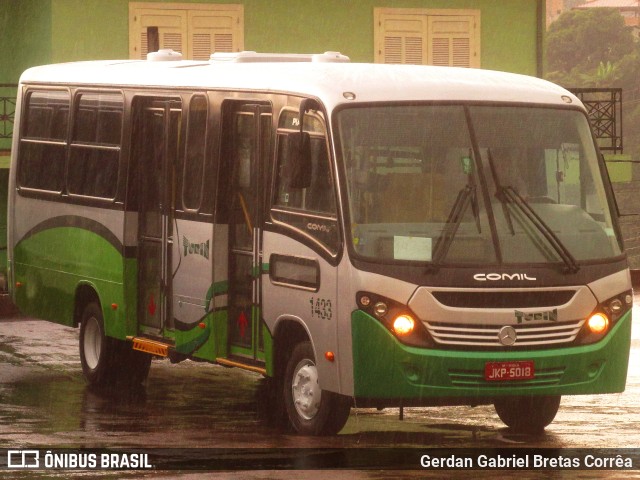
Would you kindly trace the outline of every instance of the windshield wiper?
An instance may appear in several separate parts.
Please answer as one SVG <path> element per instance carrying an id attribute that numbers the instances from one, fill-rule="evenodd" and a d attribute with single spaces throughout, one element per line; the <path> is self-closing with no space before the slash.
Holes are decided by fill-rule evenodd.
<path id="1" fill-rule="evenodd" d="M 475 187 L 468 185 L 460 190 L 446 221 L 445 226 L 437 241 L 433 251 L 432 266 L 437 267 L 447 254 L 459 227 L 465 212 L 471 202 L 471 198 L 475 194 Z"/>
<path id="2" fill-rule="evenodd" d="M 494 183 L 496 187 L 496 191 L 495 196 L 500 201 L 505 218 L 511 235 L 515 235 L 515 231 L 509 210 L 507 204 L 509 201 L 508 197 L 505 193 L 505 187 L 503 187 L 498 177 L 498 175 L 492 155 L 490 147 L 487 150 L 487 155 L 490 168 Z"/>
<path id="3" fill-rule="evenodd" d="M 446 221 L 445 227 L 439 237 L 433 250 L 432 262 L 429 268 L 435 270 L 437 269 L 444 258 L 446 257 L 467 209 L 471 205 L 478 233 L 482 234 L 480 219 L 479 207 L 477 197 L 477 190 L 475 180 L 471 166 L 470 165 L 467 175 L 467 184 L 464 188 L 460 190 Z M 470 150 L 468 158 L 472 161 L 472 155 Z"/>
<path id="4" fill-rule="evenodd" d="M 471 180 L 469 184 L 460 190 L 446 221 L 446 223 L 441 235 L 439 236 L 433 251 L 433 256 L 430 268 L 437 269 L 442 261 L 446 257 L 467 209 L 471 205 L 476 221 L 476 225 L 479 233 L 481 233 L 478 205 L 476 195 L 476 187 Z"/>
<path id="5" fill-rule="evenodd" d="M 488 159 L 495 185 L 496 185 L 496 196 L 502 204 L 510 231 L 514 236 L 515 232 L 507 204 L 512 204 L 517 207 L 520 211 L 543 236 L 559 256 L 565 265 L 565 271 L 569 273 L 576 273 L 580 268 L 576 260 L 557 235 L 546 222 L 542 219 L 522 196 L 511 186 L 503 186 L 499 181 L 497 171 L 491 153 L 490 149 L 488 149 Z"/>
<path id="6" fill-rule="evenodd" d="M 535 211 L 525 199 L 511 186 L 503 187 L 504 194 L 509 198 L 510 203 L 514 204 L 529 220 L 535 227 L 547 240 L 552 247 L 558 254 L 565 264 L 567 273 L 574 273 L 578 272 L 580 268 L 575 258 L 561 241 L 557 234 L 551 228 Z"/>

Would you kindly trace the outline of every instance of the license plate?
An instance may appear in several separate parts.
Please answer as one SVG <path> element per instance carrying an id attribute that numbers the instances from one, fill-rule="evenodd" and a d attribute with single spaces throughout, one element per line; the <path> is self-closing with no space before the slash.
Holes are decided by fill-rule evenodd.
<path id="1" fill-rule="evenodd" d="M 534 378 L 534 361 L 513 361 L 511 362 L 487 362 L 485 365 L 485 369 L 484 376 L 486 381 L 497 381 L 520 380 L 530 379 Z"/>

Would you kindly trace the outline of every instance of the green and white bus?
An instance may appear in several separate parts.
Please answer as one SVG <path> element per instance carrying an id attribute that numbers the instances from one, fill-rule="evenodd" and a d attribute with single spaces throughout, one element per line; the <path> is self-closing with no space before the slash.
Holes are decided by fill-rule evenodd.
<path id="1" fill-rule="evenodd" d="M 357 64 L 335 51 L 316 55 L 214 54 L 210 61 L 186 61 L 173 51 L 158 51 L 145 60 L 83 62 L 31 68 L 22 75 L 18 93 L 8 205 L 9 281 L 14 302 L 25 314 L 80 329 L 80 360 L 89 384 L 139 383 L 146 378 L 152 356 L 202 360 L 253 371 L 268 377 L 276 401 L 272 410 L 300 434 L 331 434 L 342 429 L 352 407 L 430 406 L 494 404 L 499 417 L 514 430 L 541 430 L 555 418 L 562 395 L 623 392 L 630 345 L 632 290 L 611 187 L 581 102 L 566 90 L 540 79 L 492 71 L 424 66 Z"/>

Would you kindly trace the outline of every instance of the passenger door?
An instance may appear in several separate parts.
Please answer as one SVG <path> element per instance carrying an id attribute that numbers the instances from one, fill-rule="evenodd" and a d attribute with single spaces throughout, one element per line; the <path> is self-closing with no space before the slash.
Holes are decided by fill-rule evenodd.
<path id="1" fill-rule="evenodd" d="M 271 109 L 266 105 L 231 102 L 222 107 L 225 111 L 223 131 L 230 133 L 224 137 L 223 151 L 228 157 L 225 163 L 227 171 L 222 172 L 223 181 L 229 181 L 227 197 L 229 230 L 228 241 L 229 252 L 228 269 L 228 346 L 230 356 L 244 363 L 262 363 L 264 359 L 264 345 L 261 308 L 262 235 L 265 183 L 265 170 L 268 166 L 271 138 Z"/>
<path id="2" fill-rule="evenodd" d="M 134 104 L 134 130 L 136 134 L 134 138 L 134 157 L 132 161 L 136 163 L 136 179 L 133 187 L 136 191 L 138 204 L 138 320 L 144 331 L 151 334 L 161 334 L 165 327 L 171 327 L 171 280 L 172 246 L 174 242 L 173 220 L 174 212 L 175 178 L 179 147 L 179 134 L 182 112 L 180 99 L 155 99 L 139 99 Z"/>
<path id="3" fill-rule="evenodd" d="M 175 195 L 176 218 L 173 224 L 174 236 L 171 271 L 173 300 L 172 304 L 173 326 L 177 331 L 188 332 L 198 329 L 200 340 L 195 341 L 193 335 L 183 336 L 176 334 L 176 349 L 180 349 L 182 353 L 192 353 L 209 334 L 199 326 L 212 311 L 214 307 L 211 296 L 213 290 L 214 242 L 212 219 L 212 199 L 215 189 L 212 172 L 213 168 L 210 152 L 210 144 L 215 137 L 208 126 L 209 122 L 209 106 L 207 96 L 203 93 L 195 93 L 188 101 L 185 99 L 185 114 L 183 134 L 184 146 L 180 153 L 182 157 Z M 190 345 L 179 348 L 183 342 Z"/>

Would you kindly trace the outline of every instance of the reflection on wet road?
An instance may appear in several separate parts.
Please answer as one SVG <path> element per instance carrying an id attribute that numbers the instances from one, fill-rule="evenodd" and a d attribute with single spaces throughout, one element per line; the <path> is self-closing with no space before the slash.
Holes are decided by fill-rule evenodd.
<path id="1" fill-rule="evenodd" d="M 536 436 L 511 434 L 498 419 L 492 407 L 406 408 L 403 421 L 398 419 L 398 410 L 355 409 L 342 433 L 335 437 L 307 438 L 275 431 L 266 424 L 260 411 L 261 378 L 255 374 L 203 363 L 185 362 L 173 366 L 166 360 L 154 360 L 146 387 L 134 392 L 106 392 L 88 388 L 83 380 L 78 356 L 77 331 L 45 322 L 16 318 L 0 320 L 0 447 L 90 448 L 111 447 L 125 448 L 182 447 L 291 447 L 332 448 L 405 446 L 409 447 L 484 448 L 522 447 L 565 448 L 580 447 L 640 447 L 640 310 L 635 316 L 629 373 L 626 393 L 613 395 L 564 397 L 557 417 L 544 434 Z M 376 472 L 358 472 L 348 478 L 392 478 L 388 475 L 377 477 Z M 253 472 L 248 476 L 222 476 L 218 478 L 273 478 L 263 473 Z M 298 472 L 283 472 L 283 478 L 305 478 Z M 346 472 L 334 472 L 333 478 L 347 478 Z"/>

